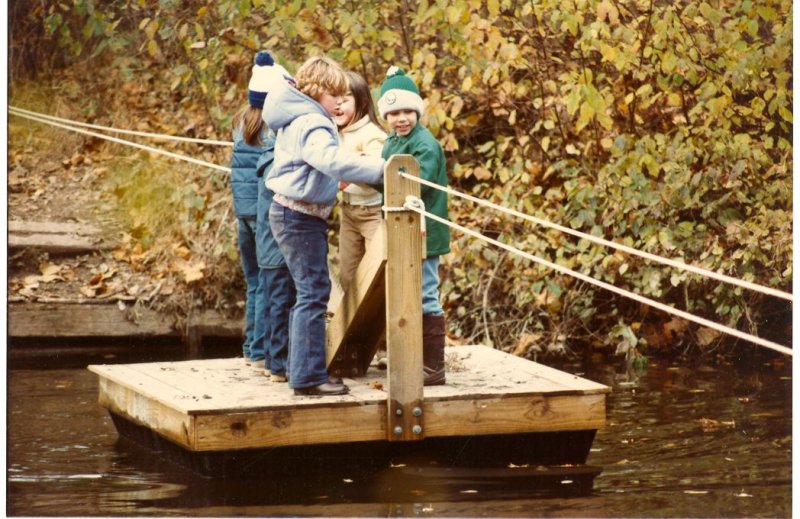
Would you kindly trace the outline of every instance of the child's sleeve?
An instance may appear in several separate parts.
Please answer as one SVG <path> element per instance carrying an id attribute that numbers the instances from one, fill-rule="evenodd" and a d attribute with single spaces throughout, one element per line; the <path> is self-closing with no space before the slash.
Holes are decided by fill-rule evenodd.
<path id="1" fill-rule="evenodd" d="M 371 184 L 376 184 L 382 181 L 384 165 L 384 160 L 379 156 L 368 156 L 347 152 L 339 146 L 337 138 L 326 128 L 315 128 L 305 135 L 301 150 L 302 159 L 315 169 L 339 181 L 357 182 Z"/>
<path id="2" fill-rule="evenodd" d="M 442 179 L 439 178 L 440 167 L 440 163 L 443 158 L 437 149 L 432 146 L 424 146 L 414 152 L 413 155 L 419 163 L 420 167 L 420 177 L 424 180 L 442 185 Z M 424 184 L 421 184 L 421 194 L 424 194 L 434 189 Z"/>
<path id="3" fill-rule="evenodd" d="M 380 131 L 375 131 L 363 144 L 361 148 L 361 154 L 380 157 L 382 154 L 383 146 L 386 139 L 386 134 Z M 382 184 L 378 185 L 379 186 L 360 183 L 355 183 L 354 186 L 357 186 L 362 189 L 370 189 L 382 192 Z"/>
<path id="4" fill-rule="evenodd" d="M 386 137 L 385 135 L 376 134 L 370 137 L 363 145 L 363 153 L 367 155 L 374 156 L 381 156 L 384 144 Z"/>

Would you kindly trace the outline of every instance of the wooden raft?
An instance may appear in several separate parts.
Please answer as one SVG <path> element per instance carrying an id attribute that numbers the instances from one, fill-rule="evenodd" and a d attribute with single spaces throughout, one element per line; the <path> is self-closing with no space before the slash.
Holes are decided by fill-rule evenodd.
<path id="1" fill-rule="evenodd" d="M 387 411 L 386 372 L 371 368 L 363 378 L 344 380 L 351 388 L 350 394 L 333 397 L 297 397 L 286 384 L 273 383 L 239 358 L 191 361 L 88 366 L 99 378 L 99 403 L 113 413 L 144 426 L 190 451 L 216 451 L 354 442 L 386 441 L 389 436 Z M 527 433 L 534 432 L 595 430 L 604 427 L 606 419 L 605 398 L 608 387 L 484 346 L 458 346 L 447 349 L 447 385 L 424 388 L 423 414 L 426 438 Z"/>
<path id="2" fill-rule="evenodd" d="M 318 397 L 296 396 L 287 384 L 272 383 L 259 371 L 236 359 L 89 366 L 99 376 L 100 403 L 109 410 L 120 433 L 155 450 L 169 450 L 206 473 L 221 474 L 215 467 L 230 466 L 225 459 L 262 451 L 273 461 L 325 457 L 344 448 L 349 459 L 376 459 L 382 456 L 425 451 L 443 459 L 448 467 L 467 459 L 496 464 L 584 464 L 596 430 L 605 426 L 605 397 L 610 388 L 485 346 L 463 346 L 447 348 L 446 385 L 423 388 L 421 266 L 425 253 L 420 214 L 404 203 L 420 196 L 419 184 L 407 178 L 419 175 L 418 163 L 409 155 L 393 156 L 386 165 L 384 196 L 386 211 L 383 228 L 360 265 L 352 283 L 331 300 L 332 317 L 327 327 L 326 355 L 329 374 L 342 377 L 350 388 L 349 395 Z M 370 367 L 375 351 L 381 343 L 386 345 L 388 368 L 385 372 Z"/>

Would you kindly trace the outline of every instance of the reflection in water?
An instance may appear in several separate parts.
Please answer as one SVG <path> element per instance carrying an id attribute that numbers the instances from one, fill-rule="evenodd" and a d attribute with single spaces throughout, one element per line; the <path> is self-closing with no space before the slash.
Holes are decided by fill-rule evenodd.
<path id="1" fill-rule="evenodd" d="M 584 376 L 615 387 L 608 401 L 608 427 L 597 434 L 588 463 L 602 468 L 590 496 L 562 498 L 563 492 L 543 491 L 542 480 L 522 470 L 463 471 L 416 461 L 374 468 L 345 466 L 309 473 L 215 479 L 203 479 L 119 439 L 107 413 L 97 403 L 97 377 L 83 369 L 35 370 L 12 369 L 8 375 L 7 513 L 11 515 L 197 515 L 412 516 L 517 516 L 587 517 L 674 516 L 783 517 L 791 515 L 791 368 L 762 364 L 748 370 L 717 366 L 688 369 L 651 363 L 649 370 L 636 380 L 620 377 L 608 367 Z"/>

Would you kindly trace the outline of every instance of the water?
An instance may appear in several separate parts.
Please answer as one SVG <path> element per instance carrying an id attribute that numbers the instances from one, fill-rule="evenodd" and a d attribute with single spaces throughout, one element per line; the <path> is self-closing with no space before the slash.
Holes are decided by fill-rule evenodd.
<path id="1" fill-rule="evenodd" d="M 97 404 L 97 377 L 84 369 L 10 369 L 7 374 L 7 514 L 12 515 L 65 516 L 108 515 L 209 516 L 258 515 L 304 516 L 599 517 L 791 517 L 791 367 L 779 361 L 746 361 L 747 368 L 725 365 L 683 367 L 655 362 L 639 378 L 620 373 L 612 366 L 597 364 L 584 375 L 614 388 L 608 400 L 608 426 L 597 435 L 588 463 L 604 467 L 589 496 L 567 498 L 539 495 L 532 489 L 506 483 L 496 488 L 474 485 L 462 478 L 433 486 L 417 478 L 382 493 L 383 480 L 364 481 L 359 474 L 329 473 L 267 481 L 258 479 L 216 480 L 199 478 L 121 442 L 105 410 Z M 398 475 L 397 468 L 387 468 L 382 476 Z"/>

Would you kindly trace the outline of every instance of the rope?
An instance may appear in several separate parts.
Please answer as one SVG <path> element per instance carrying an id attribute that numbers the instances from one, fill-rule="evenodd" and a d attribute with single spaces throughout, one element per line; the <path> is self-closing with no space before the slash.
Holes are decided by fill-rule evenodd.
<path id="1" fill-rule="evenodd" d="M 387 213 L 396 212 L 404 212 L 410 210 L 418 212 L 421 214 L 425 212 L 425 206 L 422 199 L 411 195 L 407 195 L 403 206 L 398 207 L 394 207 L 383 205 L 382 210 Z M 420 218 L 421 235 L 426 238 L 426 223 L 425 218 Z"/>
<path id="2" fill-rule="evenodd" d="M 607 283 L 522 251 L 459 225 L 433 214 L 411 207 L 407 208 L 439 222 L 474 237 L 535 262 L 546 266 L 557 271 L 631 299 L 704 326 L 768 348 L 781 353 L 792 356 L 793 350 L 779 344 L 740 331 L 672 307 L 651 299 L 616 287 Z"/>
<path id="3" fill-rule="evenodd" d="M 52 121 L 60 122 L 75 126 L 90 128 L 105 131 L 157 139 L 213 145 L 233 147 L 233 141 L 225 141 L 185 137 L 120 129 L 111 127 L 79 122 L 23 109 L 9 105 L 9 112 L 19 116 L 24 114 L 34 116 Z"/>
<path id="4" fill-rule="evenodd" d="M 26 115 L 21 113 L 17 113 L 11 112 L 15 115 L 42 123 L 103 139 L 141 149 L 198 165 L 225 172 L 231 172 L 231 168 L 226 167 L 163 150 L 144 145 L 130 141 L 113 137 L 98 133 L 85 130 L 43 119 L 37 116 Z"/>
<path id="5" fill-rule="evenodd" d="M 398 174 L 405 178 L 416 181 L 422 184 L 494 209 L 529 221 L 542 226 L 551 228 L 589 241 L 661 263 L 672 267 L 691 272 L 741 287 L 784 299 L 793 302 L 793 295 L 773 288 L 742 280 L 695 266 L 671 259 L 662 257 L 621 244 L 597 237 L 541 219 L 480 199 L 405 173 L 399 172 Z"/>
<path id="6" fill-rule="evenodd" d="M 408 196 L 402 207 L 382 207 L 387 212 L 411 210 L 503 249 L 567 275 L 682 318 L 790 356 L 794 355 L 792 349 L 714 322 L 674 308 L 651 299 L 622 289 L 522 251 L 425 211 L 424 205 L 419 198 Z M 401 172 L 399 175 L 420 183 L 527 220 L 604 245 L 681 269 L 704 275 L 722 281 L 792 301 L 792 295 L 787 293 L 734 278 L 641 251 L 583 233 L 482 200 Z M 11 107 L 10 112 L 14 115 L 75 132 L 126 145 L 225 172 L 231 172 L 229 168 L 129 141 L 77 128 L 74 126 L 97 126 L 70 122 L 71 125 L 61 124 L 54 120 L 68 120 L 38 114 L 29 111 Z M 119 133 L 139 134 L 193 142 L 221 143 L 221 141 L 209 141 L 123 130 Z M 424 218 L 422 218 L 422 230 L 424 235 Z"/>

